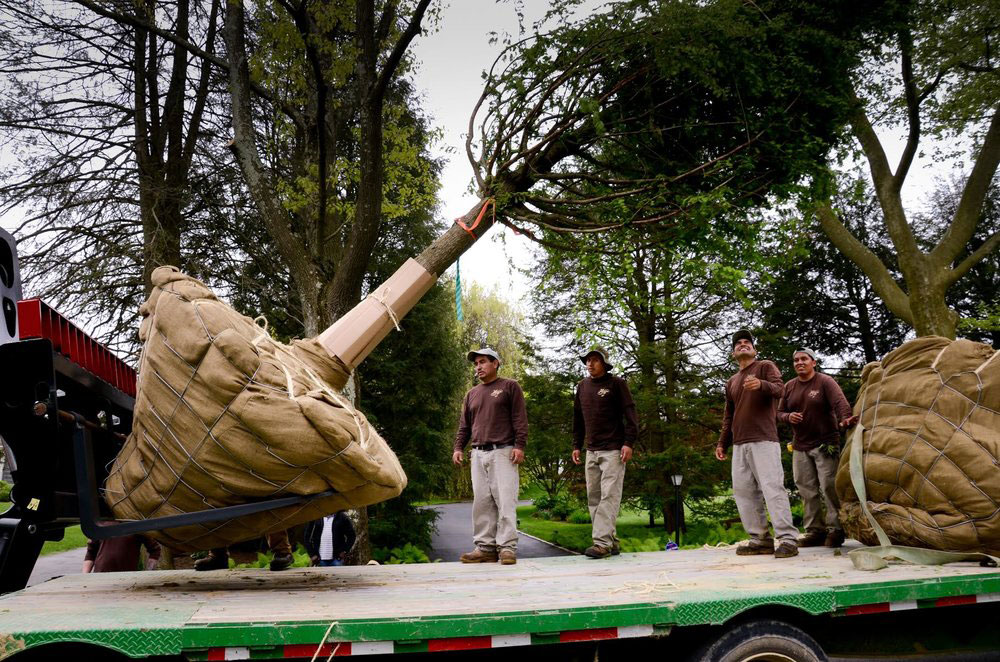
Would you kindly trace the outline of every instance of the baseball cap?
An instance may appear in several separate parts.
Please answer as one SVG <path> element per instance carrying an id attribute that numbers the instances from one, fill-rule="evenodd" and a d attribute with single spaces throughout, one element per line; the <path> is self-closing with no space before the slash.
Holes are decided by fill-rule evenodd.
<path id="1" fill-rule="evenodd" d="M 500 358 L 496 351 L 487 347 L 485 347 L 480 349 L 468 352 L 467 359 L 471 362 L 475 360 L 475 357 L 480 355 L 489 357 L 495 360 L 499 363 L 500 362 Z"/>
<path id="2" fill-rule="evenodd" d="M 586 359 L 592 354 L 597 353 L 602 359 L 606 370 L 611 370 L 614 366 L 608 362 L 608 351 L 604 348 L 599 346 L 595 346 L 579 357 L 582 363 L 586 364 Z"/>
<path id="3" fill-rule="evenodd" d="M 742 328 L 732 335 L 732 346 L 734 349 L 738 341 L 742 339 L 746 339 L 750 341 L 751 345 L 755 346 L 755 339 L 752 334 L 747 328 Z"/>
<path id="4" fill-rule="evenodd" d="M 808 355 L 812 360 L 817 361 L 816 353 L 812 349 L 806 348 L 800 348 L 793 351 L 793 356 L 798 353 L 804 353 Z"/>

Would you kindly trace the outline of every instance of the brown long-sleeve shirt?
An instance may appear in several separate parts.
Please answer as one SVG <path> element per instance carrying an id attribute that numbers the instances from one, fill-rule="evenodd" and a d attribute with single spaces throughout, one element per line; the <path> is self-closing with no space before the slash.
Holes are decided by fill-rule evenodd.
<path id="1" fill-rule="evenodd" d="M 485 444 L 500 444 L 513 443 L 516 448 L 524 450 L 526 444 L 528 429 L 525 403 L 522 389 L 514 379 L 498 378 L 487 384 L 480 384 L 469 390 L 465 397 L 454 444 L 454 450 L 461 451 L 471 441 L 473 447 Z"/>
<path id="2" fill-rule="evenodd" d="M 155 540 L 142 535 L 128 535 L 112 538 L 101 541 L 89 539 L 84 559 L 94 562 L 93 572 L 124 572 L 137 570 L 140 558 L 140 547 L 145 546 L 150 559 L 159 559 L 161 548 Z"/>
<path id="3" fill-rule="evenodd" d="M 829 442 L 839 440 L 840 429 L 839 422 L 851 416 L 851 408 L 840 387 L 832 377 L 816 372 L 807 382 L 796 378 L 789 381 L 785 384 L 783 397 L 779 403 L 777 416 L 778 420 L 792 425 L 794 434 L 793 449 L 801 451 L 807 451 Z M 803 420 L 798 424 L 791 424 L 788 415 L 793 412 L 803 413 Z"/>
<path id="4" fill-rule="evenodd" d="M 625 446 L 633 447 L 638 434 L 636 408 L 627 384 L 624 379 L 607 373 L 598 379 L 588 377 L 580 381 L 577 387 L 574 402 L 574 449 L 582 449 L 585 441 L 589 450 L 618 450 Z"/>
<path id="5" fill-rule="evenodd" d="M 728 380 L 725 387 L 726 399 L 722 428 L 717 445 L 725 449 L 731 445 L 761 441 L 777 441 L 776 409 L 783 392 L 784 386 L 779 369 L 773 362 L 765 360 L 755 360 Z M 750 391 L 743 389 L 743 381 L 750 376 L 754 376 L 761 380 L 760 390 Z"/>

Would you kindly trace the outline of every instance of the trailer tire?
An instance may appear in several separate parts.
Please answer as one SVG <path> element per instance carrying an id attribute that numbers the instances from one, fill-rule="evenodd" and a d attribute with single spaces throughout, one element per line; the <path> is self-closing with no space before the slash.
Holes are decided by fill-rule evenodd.
<path id="1" fill-rule="evenodd" d="M 754 620 L 739 624 L 725 632 L 720 638 L 707 644 L 694 655 L 693 662 L 828 662 L 828 658 L 816 641 L 803 630 L 783 622 L 774 620 Z"/>

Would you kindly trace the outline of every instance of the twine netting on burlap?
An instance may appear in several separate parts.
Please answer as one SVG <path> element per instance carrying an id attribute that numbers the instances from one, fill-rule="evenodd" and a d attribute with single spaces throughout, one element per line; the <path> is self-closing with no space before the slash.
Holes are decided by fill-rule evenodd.
<path id="1" fill-rule="evenodd" d="M 337 494 L 302 504 L 225 521 L 186 526 L 150 533 L 161 542 L 180 552 L 221 547 L 294 526 L 336 511 L 380 502 L 400 494 L 407 479 L 393 451 L 339 390 L 347 383 L 348 369 L 313 340 L 295 340 L 289 346 L 273 340 L 264 328 L 219 300 L 207 286 L 167 266 L 152 272 L 153 291 L 141 310 L 140 338 L 143 342 L 132 432 L 112 465 L 103 495 L 118 520 L 137 520 L 186 513 L 286 496 L 318 494 L 333 488 Z"/>
<path id="2" fill-rule="evenodd" d="M 854 410 L 863 428 L 863 470 L 869 509 L 894 544 L 950 551 L 981 551 L 996 555 L 1000 550 L 1000 356 L 987 344 L 929 336 L 910 341 L 885 356 L 881 362 L 867 364 L 862 374 L 862 385 Z M 847 535 L 870 545 L 878 545 L 876 535 L 863 513 L 851 483 L 849 463 L 850 442 L 842 455 L 836 478 L 836 490 L 841 502 L 840 516 Z"/>

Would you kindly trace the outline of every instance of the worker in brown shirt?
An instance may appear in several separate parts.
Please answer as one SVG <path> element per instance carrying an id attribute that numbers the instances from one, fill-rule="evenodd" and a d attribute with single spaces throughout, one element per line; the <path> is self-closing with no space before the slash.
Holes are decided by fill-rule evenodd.
<path id="1" fill-rule="evenodd" d="M 615 524 L 619 513 L 626 464 L 632 456 L 632 449 L 638 433 L 636 408 L 626 381 L 609 373 L 613 366 L 609 363 L 607 351 L 600 347 L 596 347 L 579 358 L 587 367 L 589 376 L 578 383 L 574 403 L 574 448 L 571 459 L 578 466 L 581 462 L 580 455 L 585 442 L 587 449 L 585 471 L 589 509 L 592 523 L 592 545 L 585 550 L 585 556 L 597 559 L 620 553 Z"/>
<path id="2" fill-rule="evenodd" d="M 103 540 L 88 540 L 82 569 L 82 573 L 99 572 L 127 572 L 140 570 L 140 548 L 145 547 L 147 551 L 146 570 L 156 570 L 160 556 L 161 548 L 155 540 L 143 535 L 132 534 Z"/>
<path id="3" fill-rule="evenodd" d="M 798 376 L 785 384 L 783 397 L 778 406 L 777 420 L 791 424 L 794 432 L 793 449 L 793 476 L 803 502 L 803 525 L 807 533 L 799 539 L 799 547 L 817 546 L 839 547 L 843 544 L 845 537 L 838 515 L 839 503 L 834 484 L 838 463 L 840 431 L 857 421 L 838 383 L 829 376 L 816 371 L 816 355 L 811 349 L 803 348 L 793 352 L 793 366 Z M 820 515 L 824 501 L 826 508 L 825 527 Z"/>
<path id="4" fill-rule="evenodd" d="M 753 337 L 748 330 L 742 329 L 732 336 L 732 356 L 739 365 L 740 370 L 727 381 L 725 389 L 726 397 L 722 428 L 715 452 L 716 458 L 724 462 L 729 445 L 733 447 L 732 476 L 733 492 L 742 524 L 750 539 L 736 548 L 739 555 L 772 554 L 779 559 L 797 555 L 798 531 L 793 524 L 788 495 L 784 487 L 784 478 L 776 422 L 776 407 L 783 393 L 783 383 L 777 366 L 772 361 L 758 360 Z M 770 533 L 764 509 L 765 503 L 779 544 L 776 548 Z"/>
<path id="5" fill-rule="evenodd" d="M 483 348 L 468 353 L 467 357 L 473 364 L 480 383 L 465 395 L 453 449 L 453 463 L 461 466 L 465 447 L 471 442 L 471 472 L 474 496 L 473 507 L 474 540 L 476 549 L 459 557 L 463 563 L 500 562 L 505 565 L 516 564 L 517 531 L 516 526 L 516 502 L 519 491 L 519 466 L 523 461 L 528 429 L 525 402 L 521 388 L 515 380 L 499 377 L 500 357 L 492 348 Z"/>

